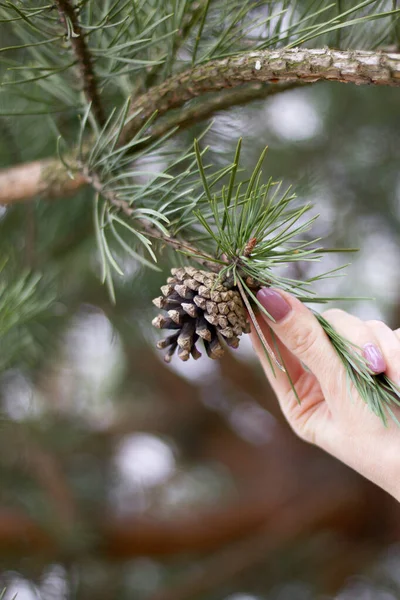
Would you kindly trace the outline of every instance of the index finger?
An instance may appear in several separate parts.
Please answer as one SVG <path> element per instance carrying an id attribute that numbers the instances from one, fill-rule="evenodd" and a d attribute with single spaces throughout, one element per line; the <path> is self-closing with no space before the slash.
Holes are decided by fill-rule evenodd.
<path id="1" fill-rule="evenodd" d="M 291 379 L 293 385 L 295 386 L 301 376 L 306 372 L 300 360 L 292 354 L 276 335 L 272 335 L 271 329 L 260 314 L 256 315 L 258 324 L 262 331 L 267 341 L 275 353 L 278 360 L 284 367 L 286 372 L 280 370 L 274 365 L 271 369 L 271 363 L 267 354 L 253 324 L 252 327 L 251 336 L 253 347 L 257 354 L 266 375 L 272 387 L 277 395 L 282 393 L 286 395 L 292 388 L 289 378 Z"/>

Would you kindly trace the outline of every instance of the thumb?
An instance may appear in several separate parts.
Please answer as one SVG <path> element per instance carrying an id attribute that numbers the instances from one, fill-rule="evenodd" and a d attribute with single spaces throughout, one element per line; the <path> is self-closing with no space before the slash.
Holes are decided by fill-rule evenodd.
<path id="1" fill-rule="evenodd" d="M 257 299 L 272 318 L 268 318 L 262 311 L 262 316 L 288 350 L 308 367 L 317 378 L 322 375 L 334 374 L 341 365 L 340 360 L 323 329 L 311 311 L 298 299 L 283 291 L 264 287 L 257 294 Z"/>

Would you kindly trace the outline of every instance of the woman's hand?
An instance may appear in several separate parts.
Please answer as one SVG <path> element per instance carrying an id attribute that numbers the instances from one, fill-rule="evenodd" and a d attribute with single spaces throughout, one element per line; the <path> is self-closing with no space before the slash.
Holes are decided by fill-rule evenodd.
<path id="1" fill-rule="evenodd" d="M 253 344 L 285 415 L 294 431 L 303 439 L 319 446 L 375 483 L 400 500 L 400 427 L 390 420 L 386 429 L 378 417 L 373 414 L 354 389 L 349 394 L 349 384 L 344 367 L 324 331 L 312 313 L 298 300 L 287 293 L 269 288 L 262 288 L 257 295 L 258 300 L 275 320 L 275 323 L 262 313 L 257 317 L 267 339 L 271 340 L 269 326 L 275 332 L 285 366 L 296 389 L 300 402 L 296 398 L 286 374 L 275 368 L 273 374 L 261 344 L 254 330 L 252 334 Z M 342 310 L 327 310 L 323 315 L 339 333 L 362 349 L 370 367 L 376 373 L 385 372 L 395 383 L 400 384 L 400 334 L 379 321 L 362 321 Z M 400 421 L 400 408 L 396 415 Z"/>

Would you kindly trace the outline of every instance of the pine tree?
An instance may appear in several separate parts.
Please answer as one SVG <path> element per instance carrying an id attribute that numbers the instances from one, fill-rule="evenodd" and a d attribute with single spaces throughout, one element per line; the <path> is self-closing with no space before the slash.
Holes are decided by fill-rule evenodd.
<path id="1" fill-rule="evenodd" d="M 299 265 L 314 265 L 335 249 L 321 247 L 320 239 L 309 233 L 315 222 L 310 203 L 301 202 L 289 186 L 270 171 L 266 149 L 254 160 L 242 147 L 246 141 L 238 137 L 235 151 L 222 155 L 208 143 L 213 131 L 211 119 L 215 113 L 327 81 L 357 85 L 398 87 L 400 83 L 400 7 L 376 0 L 327 4 L 323 2 L 252 0 L 105 0 L 57 0 L 53 3 L 6 0 L 0 2 L 0 161 L 0 217 L 0 370 L 5 373 L 17 368 L 36 376 L 59 345 L 77 307 L 84 301 L 106 307 L 123 335 L 124 323 L 118 321 L 118 309 L 125 320 L 143 295 L 166 313 L 154 318 L 155 327 L 173 330 L 158 343 L 168 363 L 175 352 L 182 361 L 199 358 L 201 339 L 208 357 L 219 358 L 227 346 L 235 349 L 252 320 L 273 369 L 286 369 L 276 347 L 269 346 L 256 322 L 255 312 L 264 310 L 255 297 L 259 286 L 273 286 L 290 292 L 306 303 L 324 303 L 341 299 L 320 295 L 312 290 L 315 283 L 337 275 L 342 267 L 304 277 L 295 273 Z M 357 350 L 314 311 L 345 366 L 351 383 L 384 423 L 400 403 L 400 389 L 384 375 L 374 376 Z M 172 270 L 159 296 L 160 273 Z M 350 248 L 336 248 L 338 252 L 354 251 Z M 287 276 L 281 266 L 292 268 Z"/>

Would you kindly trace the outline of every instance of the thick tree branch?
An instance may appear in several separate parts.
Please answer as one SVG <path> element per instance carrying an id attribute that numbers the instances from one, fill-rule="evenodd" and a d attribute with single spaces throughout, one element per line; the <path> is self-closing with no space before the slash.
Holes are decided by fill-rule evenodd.
<path id="1" fill-rule="evenodd" d="M 132 104 L 131 114 L 138 112 L 138 116 L 131 120 L 123 133 L 124 140 L 130 139 L 140 128 L 145 121 L 156 111 L 159 116 L 202 94 L 234 87 L 252 82 L 276 83 L 281 82 L 315 82 L 319 80 L 336 81 L 346 83 L 400 86 L 400 54 L 368 51 L 339 51 L 327 49 L 300 49 L 284 50 L 268 50 L 248 53 L 220 60 L 211 61 L 168 79 L 162 84 L 151 89 Z"/>
<path id="2" fill-rule="evenodd" d="M 365 489 L 362 483 L 336 479 L 329 484 L 319 482 L 313 489 L 313 498 L 311 502 L 309 489 L 306 485 L 296 493 L 273 494 L 269 497 L 255 497 L 228 507 L 205 511 L 201 514 L 165 520 L 137 517 L 116 519 L 110 515 L 105 515 L 95 525 L 98 536 L 98 544 L 94 552 L 115 560 L 126 560 L 133 557 L 144 556 L 162 557 L 193 552 L 199 553 L 213 551 L 227 544 L 260 531 L 269 532 L 274 546 L 287 541 L 305 530 L 332 527 L 343 531 L 356 533 L 365 529 L 371 517 L 371 513 L 365 501 Z M 54 557 L 61 553 L 60 542 L 51 533 L 20 512 L 0 509 L 0 555 L 14 553 L 28 555 L 44 553 Z M 270 547 L 264 532 L 261 543 L 267 544 L 265 551 Z"/>
<path id="3" fill-rule="evenodd" d="M 84 34 L 80 26 L 77 14 L 76 9 L 70 0 L 56 0 L 56 4 L 62 21 L 68 33 L 71 45 L 77 60 L 84 92 L 87 102 L 92 104 L 92 110 L 96 120 L 101 127 L 105 123 L 105 114 L 100 97 L 90 52 L 86 44 Z"/>
<path id="4" fill-rule="evenodd" d="M 275 87 L 264 90 L 258 86 L 264 83 L 283 83 L 290 85 L 314 82 L 320 80 L 396 86 L 400 86 L 400 54 L 379 52 L 353 51 L 344 52 L 325 49 L 308 50 L 304 49 L 288 50 L 282 50 L 254 52 L 204 64 L 170 78 L 162 84 L 151 89 L 135 101 L 131 108 L 132 112 L 139 111 L 139 115 L 131 120 L 123 133 L 121 144 L 130 139 L 155 111 L 160 117 L 170 110 L 182 107 L 187 101 L 206 93 L 253 84 L 253 87 L 244 88 L 243 97 L 240 91 L 230 93 L 222 100 L 212 97 L 200 107 L 194 106 L 176 113 L 176 119 L 154 125 L 152 140 L 157 138 L 176 126 L 183 128 L 211 116 L 213 112 L 269 95 Z M 0 203 L 5 205 L 32 198 L 40 193 L 48 198 L 69 195 L 87 182 L 79 173 L 71 180 L 64 166 L 56 159 L 47 159 L 0 171 Z"/>

